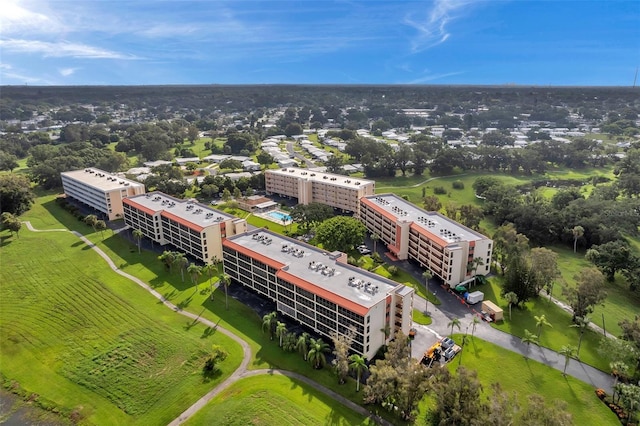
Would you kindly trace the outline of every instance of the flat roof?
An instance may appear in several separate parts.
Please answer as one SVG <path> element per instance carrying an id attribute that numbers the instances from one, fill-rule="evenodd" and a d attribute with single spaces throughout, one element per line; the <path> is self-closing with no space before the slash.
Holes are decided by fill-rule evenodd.
<path id="1" fill-rule="evenodd" d="M 467 227 L 456 222 L 437 212 L 424 210 L 394 194 L 380 194 L 376 195 L 362 197 L 388 214 L 395 217 L 397 221 L 412 222 L 417 227 L 443 240 L 448 243 L 454 243 L 462 241 L 468 242 L 489 239 L 489 238 Z"/>
<path id="2" fill-rule="evenodd" d="M 297 240 L 280 235 L 264 229 L 260 229 L 227 238 L 223 244 L 230 242 L 239 246 L 259 255 L 264 256 L 280 264 L 285 265 L 282 270 L 323 290 L 338 297 L 331 300 L 339 305 L 345 305 L 336 300 L 342 298 L 368 309 L 386 298 L 389 293 L 405 294 L 413 289 L 360 268 L 337 261 L 344 254 L 340 252 L 331 253 Z"/>
<path id="3" fill-rule="evenodd" d="M 266 173 L 288 176 L 293 176 L 301 179 L 305 179 L 317 182 L 330 183 L 334 185 L 352 188 L 356 188 L 367 185 L 373 185 L 375 181 L 363 179 L 354 178 L 347 176 L 300 168 L 290 167 L 277 170 L 267 170 Z"/>
<path id="4" fill-rule="evenodd" d="M 192 200 L 184 200 L 176 198 L 160 192 L 152 192 L 126 198 L 126 203 L 141 207 L 146 211 L 156 213 L 160 211 L 166 212 L 168 217 L 181 219 L 193 225 L 197 228 L 205 228 L 220 222 L 240 219 Z"/>
<path id="5" fill-rule="evenodd" d="M 120 177 L 114 174 L 95 168 L 86 168 L 84 169 L 76 170 L 74 171 L 62 172 L 61 175 L 82 182 L 86 185 L 96 188 L 103 191 L 110 191 L 120 189 L 125 189 L 129 187 L 144 187 L 143 183 Z"/>

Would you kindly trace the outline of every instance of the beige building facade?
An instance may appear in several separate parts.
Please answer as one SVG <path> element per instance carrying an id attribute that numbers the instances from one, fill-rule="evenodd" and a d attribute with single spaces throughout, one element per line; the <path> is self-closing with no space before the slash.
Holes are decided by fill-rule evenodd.
<path id="1" fill-rule="evenodd" d="M 70 171 L 61 173 L 62 184 L 65 195 L 85 204 L 102 213 L 110 220 L 114 220 L 123 217 L 123 199 L 127 197 L 133 196 L 145 193 L 145 187 L 142 183 L 119 177 L 108 172 L 94 168 L 86 168 L 80 170 Z"/>
<path id="2" fill-rule="evenodd" d="M 361 198 L 375 193 L 375 182 L 370 180 L 362 179 L 299 168 L 285 168 L 277 170 L 265 170 L 265 183 L 267 193 L 275 194 L 297 199 L 298 203 L 304 205 L 314 202 L 321 203 L 346 212 L 358 213 Z"/>

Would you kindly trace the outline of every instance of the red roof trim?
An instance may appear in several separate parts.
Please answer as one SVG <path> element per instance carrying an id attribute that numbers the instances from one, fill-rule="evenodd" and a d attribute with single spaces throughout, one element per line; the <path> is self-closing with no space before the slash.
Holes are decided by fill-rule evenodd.
<path id="1" fill-rule="evenodd" d="M 136 209 L 144 212 L 150 215 L 154 215 L 157 211 L 155 211 L 150 208 L 143 206 L 140 204 L 128 198 L 125 198 L 122 200 L 123 204 L 126 204 Z"/>
<path id="2" fill-rule="evenodd" d="M 441 245 L 443 248 L 448 246 L 450 244 L 447 242 L 443 239 L 436 236 L 432 233 L 427 231 L 423 228 L 414 223 L 410 224 L 410 228 L 429 239 L 434 241 Z"/>
<path id="3" fill-rule="evenodd" d="M 326 299 L 346 309 L 364 317 L 369 311 L 369 309 L 348 299 L 331 292 L 321 287 L 304 280 L 284 270 L 280 270 L 275 274 L 280 278 L 284 279 L 293 284 L 308 291 Z"/>
<path id="4" fill-rule="evenodd" d="M 265 264 L 273 267 L 277 269 L 280 269 L 286 265 L 281 263 L 259 253 L 253 251 L 228 239 L 223 239 L 223 246 L 226 246 L 236 251 L 246 255 L 261 262 Z"/>
<path id="5" fill-rule="evenodd" d="M 174 214 L 167 212 L 169 211 L 163 210 L 160 215 L 170 219 L 185 226 L 198 232 L 202 232 L 204 228 Z"/>
<path id="6" fill-rule="evenodd" d="M 397 217 L 380 206 L 376 205 L 374 202 L 369 199 L 365 197 L 364 197 L 360 200 L 369 207 L 370 207 L 375 211 L 379 213 L 395 223 L 396 222 L 398 218 Z"/>

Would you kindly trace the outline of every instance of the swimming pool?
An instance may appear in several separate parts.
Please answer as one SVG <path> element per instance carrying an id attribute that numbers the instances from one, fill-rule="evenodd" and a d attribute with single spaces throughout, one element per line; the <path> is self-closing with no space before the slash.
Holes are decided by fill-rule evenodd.
<path id="1" fill-rule="evenodd" d="M 291 216 L 285 213 L 278 211 L 272 211 L 267 213 L 267 215 L 276 220 L 279 221 L 285 220 L 286 221 L 292 221 Z"/>

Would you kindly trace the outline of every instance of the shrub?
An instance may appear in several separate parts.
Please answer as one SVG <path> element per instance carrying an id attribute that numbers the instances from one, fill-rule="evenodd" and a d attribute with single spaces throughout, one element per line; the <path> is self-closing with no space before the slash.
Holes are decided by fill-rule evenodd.
<path id="1" fill-rule="evenodd" d="M 398 268 L 394 265 L 392 265 L 387 268 L 387 269 L 389 273 L 393 276 L 397 275 L 398 271 Z"/>
<path id="2" fill-rule="evenodd" d="M 452 185 L 453 189 L 461 190 L 464 189 L 464 184 L 461 180 L 457 180 L 453 182 L 452 181 Z"/>
<path id="3" fill-rule="evenodd" d="M 382 263 L 382 259 L 379 253 L 378 252 L 374 252 L 371 257 L 375 263 Z"/>
<path id="4" fill-rule="evenodd" d="M 443 195 L 447 193 L 447 190 L 442 186 L 438 186 L 434 188 L 434 193 L 438 195 Z"/>

